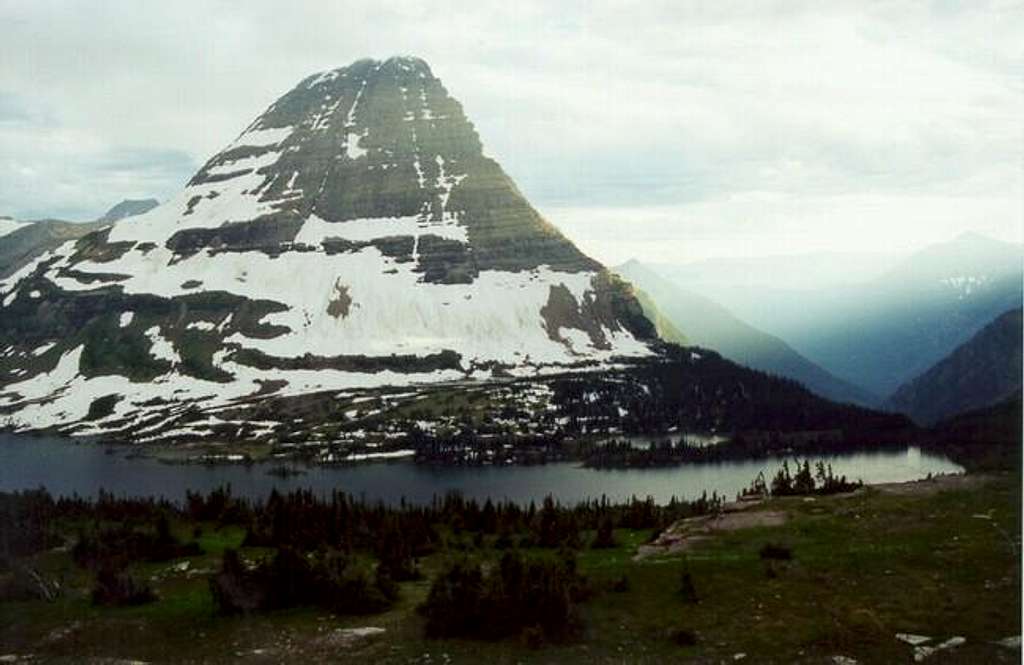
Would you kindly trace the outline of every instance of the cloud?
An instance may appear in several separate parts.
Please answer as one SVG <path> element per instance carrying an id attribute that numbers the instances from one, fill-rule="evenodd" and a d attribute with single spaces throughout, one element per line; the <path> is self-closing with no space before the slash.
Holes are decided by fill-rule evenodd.
<path id="1" fill-rule="evenodd" d="M 185 151 L 158 147 L 109 144 L 100 135 L 60 124 L 48 109 L 32 107 L 14 94 L 0 94 L 0 190 L 0 210 L 12 210 L 21 219 L 54 218 L 86 220 L 99 216 L 95 211 L 104 209 L 122 198 L 141 197 L 155 193 L 164 194 L 176 190 L 196 167 L 195 159 Z"/>
<path id="2" fill-rule="evenodd" d="M 893 2 L 733 2 L 559 3 L 289 3 L 253 0 L 249 2 L 102 3 L 52 2 L 0 4 L 7 35 L 0 47 L 0 159 L 4 178 L 23 168 L 42 178 L 61 173 L 60 197 L 40 200 L 43 189 L 0 184 L 0 206 L 16 213 L 53 206 L 94 216 L 130 189 L 134 195 L 166 196 L 202 161 L 230 141 L 258 113 L 307 74 L 369 57 L 406 53 L 424 56 L 474 121 L 489 153 L 500 161 L 532 201 L 555 221 L 589 210 L 618 230 L 616 252 L 664 254 L 666 246 L 735 248 L 743 239 L 767 250 L 783 240 L 797 252 L 814 243 L 843 241 L 866 210 L 900 236 L 929 242 L 955 225 L 1020 237 L 1022 88 L 1019 38 L 1024 21 L 1021 3 Z M 600 227 L 570 223 L 569 235 L 586 247 L 599 244 Z M 19 109 L 35 109 L 33 130 L 10 131 Z M 101 165 L 121 161 L 118 179 Z M 126 159 L 130 155 L 155 159 L 152 166 Z M 980 221 L 965 201 L 989 215 Z"/>
<path id="3" fill-rule="evenodd" d="M 650 262 L 683 263 L 714 257 L 753 257 L 787 255 L 818 252 L 901 253 L 951 239 L 969 229 L 1010 242 L 1020 242 L 1020 226 L 1005 221 L 1020 216 L 1020 199 L 1009 196 L 963 196 L 868 193 L 793 196 L 771 191 L 749 191 L 703 201 L 676 205 L 629 207 L 551 207 L 544 210 L 546 216 L 591 255 L 608 265 L 617 265 L 636 257 Z"/>

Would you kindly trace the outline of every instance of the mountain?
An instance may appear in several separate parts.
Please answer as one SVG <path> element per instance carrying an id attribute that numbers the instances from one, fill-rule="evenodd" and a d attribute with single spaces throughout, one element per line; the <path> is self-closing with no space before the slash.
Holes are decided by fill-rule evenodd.
<path id="1" fill-rule="evenodd" d="M 690 346 L 690 341 L 661 310 L 653 298 L 641 288 L 637 288 L 635 293 L 646 318 L 651 321 L 659 338 L 667 342 L 681 346 Z M 617 273 L 622 274 L 620 270 L 616 269 Z"/>
<path id="2" fill-rule="evenodd" d="M 752 368 L 790 378 L 802 383 L 815 393 L 836 401 L 867 405 L 877 403 L 877 398 L 866 391 L 837 378 L 801 355 L 780 339 L 752 327 L 715 302 L 679 287 L 660 276 L 656 271 L 633 259 L 614 270 L 636 285 L 653 300 L 657 311 L 693 344 L 717 351 L 729 359 Z"/>
<path id="3" fill-rule="evenodd" d="M 59 245 L 0 281 L 0 425 L 20 431 L 44 429 L 132 441 L 257 441 L 329 462 L 359 446 L 432 445 L 430 456 L 472 440 L 498 445 L 528 437 L 550 446 L 583 435 L 646 431 L 811 430 L 876 443 L 879 428 L 904 428 L 907 419 L 825 402 L 795 383 L 736 366 L 710 351 L 664 345 L 630 285 L 584 254 L 536 212 L 497 163 L 485 156 L 475 129 L 426 63 L 416 58 L 368 60 L 309 77 L 280 98 L 197 172 L 180 194 L 150 212 Z"/>
<path id="4" fill-rule="evenodd" d="M 807 273 L 805 289 L 781 289 L 751 286 L 733 290 L 721 289 L 714 291 L 716 299 L 749 324 L 787 341 L 796 351 L 834 375 L 879 395 L 888 395 L 953 351 L 999 314 L 1022 304 L 1022 246 L 969 233 L 902 258 L 882 274 L 860 283 L 817 288 L 815 273 Z M 678 286 L 687 286 L 675 280 L 675 273 L 666 273 Z"/>
<path id="5" fill-rule="evenodd" d="M 0 278 L 6 277 L 28 264 L 41 255 L 54 249 L 68 241 L 80 238 L 102 227 L 96 223 L 78 223 L 52 219 L 45 219 L 19 223 L 18 227 L 11 232 L 0 237 Z"/>
<path id="6" fill-rule="evenodd" d="M 20 222 L 8 216 L 2 216 L 0 219 L 0 238 L 15 231 L 25 225 L 25 222 Z"/>
<path id="7" fill-rule="evenodd" d="M 1022 308 L 1003 313 L 948 356 L 919 376 L 899 388 L 888 400 L 886 406 L 893 410 L 909 414 L 916 422 L 929 425 L 960 413 L 985 407 L 1021 393 L 1024 364 L 1022 357 Z"/>
<path id="8" fill-rule="evenodd" d="M 411 57 L 367 61 L 307 78 L 258 116 L 241 135 L 202 167 L 178 196 L 145 214 L 42 254 L 0 283 L 4 313 L 0 344 L 20 349 L 7 364 L 18 380 L 4 389 L 16 403 L 45 400 L 34 408 L 33 424 L 62 423 L 84 418 L 95 398 L 118 394 L 118 416 L 156 400 L 223 405 L 250 395 L 542 373 L 652 355 L 653 330 L 628 286 L 581 252 L 531 207 L 497 163 L 485 156 L 475 130 L 425 62 Z"/>
<path id="9" fill-rule="evenodd" d="M 1021 468 L 1022 446 L 1022 425 L 1024 418 L 1022 411 L 1022 396 L 1018 390 L 1017 394 L 990 406 L 964 412 L 936 424 L 930 432 L 931 446 L 947 455 L 970 471 L 1011 471 L 1015 473 Z"/>
<path id="10" fill-rule="evenodd" d="M 126 199 L 117 204 L 110 209 L 101 217 L 96 220 L 98 222 L 112 223 L 130 217 L 140 215 L 149 211 L 158 206 L 159 202 L 154 198 L 136 200 L 132 199 Z"/>
<path id="11" fill-rule="evenodd" d="M 54 219 L 48 219 L 20 222 L 7 218 L 0 219 L 0 278 L 6 277 L 44 253 L 55 249 L 67 241 L 80 238 L 92 232 L 106 227 L 115 222 L 147 212 L 157 206 L 158 202 L 152 198 L 143 200 L 125 200 L 111 208 L 103 216 L 92 222 L 77 223 Z"/>

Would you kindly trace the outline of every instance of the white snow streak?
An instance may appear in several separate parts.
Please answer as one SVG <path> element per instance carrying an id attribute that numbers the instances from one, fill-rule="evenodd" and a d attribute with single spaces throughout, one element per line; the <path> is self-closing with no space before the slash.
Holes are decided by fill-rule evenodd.
<path id="1" fill-rule="evenodd" d="M 417 237 L 424 234 L 429 234 L 452 240 L 468 242 L 467 229 L 450 217 L 437 221 L 432 221 L 416 217 L 378 218 L 364 218 L 339 222 L 328 222 L 312 214 L 304 223 L 296 237 L 294 242 L 318 247 L 323 241 L 331 238 L 348 240 L 354 242 L 367 242 L 387 237 L 411 235 Z"/>
<path id="2" fill-rule="evenodd" d="M 260 129 L 251 130 L 244 133 L 229 146 L 224 151 L 232 150 L 243 147 L 266 147 L 280 144 L 290 136 L 294 130 L 294 127 L 289 126 L 287 127 Z"/>
<path id="3" fill-rule="evenodd" d="M 38 347 L 32 351 L 33 355 L 38 357 L 44 354 L 56 345 L 55 341 L 50 343 L 44 344 Z"/>

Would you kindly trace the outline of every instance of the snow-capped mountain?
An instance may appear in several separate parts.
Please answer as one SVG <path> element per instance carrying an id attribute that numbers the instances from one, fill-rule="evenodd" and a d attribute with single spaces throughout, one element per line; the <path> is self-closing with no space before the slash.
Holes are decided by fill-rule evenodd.
<path id="1" fill-rule="evenodd" d="M 135 439 L 169 431 L 175 422 L 200 412 L 211 422 L 229 420 L 226 409 L 319 391 L 430 384 L 601 368 L 653 356 L 654 332 L 628 286 L 581 252 L 532 208 L 498 164 L 484 155 L 476 131 L 424 61 L 413 58 L 393 58 L 382 62 L 369 60 L 307 78 L 271 106 L 197 172 L 180 194 L 149 212 L 44 253 L 0 281 L 0 420 L 16 428 L 58 427 L 75 433 L 118 432 Z"/>

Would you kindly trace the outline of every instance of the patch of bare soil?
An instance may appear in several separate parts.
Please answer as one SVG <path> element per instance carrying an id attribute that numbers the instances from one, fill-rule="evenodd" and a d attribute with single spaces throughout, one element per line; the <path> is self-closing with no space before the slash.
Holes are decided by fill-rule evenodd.
<path id="1" fill-rule="evenodd" d="M 983 474 L 951 474 L 936 476 L 922 480 L 896 483 L 886 483 L 873 485 L 869 487 L 884 494 L 899 496 L 926 496 L 943 491 L 975 488 L 985 484 L 991 480 L 991 476 Z"/>
<path id="2" fill-rule="evenodd" d="M 720 533 L 758 527 L 780 526 L 787 521 L 788 515 L 784 511 L 759 509 L 761 502 L 740 502 L 733 504 L 726 504 L 719 514 L 690 518 L 678 521 L 667 528 L 651 543 L 640 546 L 633 560 L 642 560 L 652 556 L 682 552 L 688 550 L 695 544 Z"/>

